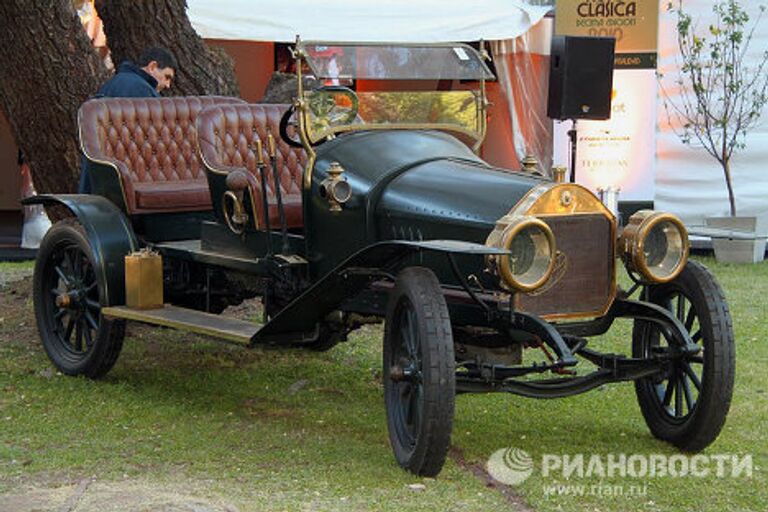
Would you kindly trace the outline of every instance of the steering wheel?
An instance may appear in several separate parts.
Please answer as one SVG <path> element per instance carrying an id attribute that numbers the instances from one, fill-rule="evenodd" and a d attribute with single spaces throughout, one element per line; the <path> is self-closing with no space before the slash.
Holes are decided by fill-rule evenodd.
<path id="1" fill-rule="evenodd" d="M 307 104 L 312 116 L 312 120 L 317 126 L 313 127 L 313 131 L 320 131 L 338 124 L 345 124 L 354 121 L 358 113 L 359 101 L 355 92 L 348 87 L 332 85 L 315 89 L 307 98 Z M 291 147 L 303 147 L 300 141 L 288 134 L 288 127 L 296 109 L 292 104 L 281 118 L 279 126 L 280 137 Z M 314 146 L 321 144 L 325 139 L 323 138 L 310 144 Z"/>

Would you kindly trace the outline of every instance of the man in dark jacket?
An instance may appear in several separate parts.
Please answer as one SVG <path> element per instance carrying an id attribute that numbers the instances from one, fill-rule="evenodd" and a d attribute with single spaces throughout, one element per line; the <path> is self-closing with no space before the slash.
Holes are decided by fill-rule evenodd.
<path id="1" fill-rule="evenodd" d="M 169 51 L 163 48 L 153 47 L 144 51 L 137 62 L 125 61 L 120 64 L 116 74 L 109 80 L 102 85 L 94 97 L 157 97 L 162 90 L 170 87 L 177 67 L 176 59 Z"/>
<path id="2" fill-rule="evenodd" d="M 115 75 L 101 86 L 94 96 L 95 98 L 108 97 L 158 97 L 161 91 L 170 87 L 175 74 L 175 70 L 178 66 L 175 58 L 167 49 L 156 47 L 145 49 L 136 63 L 125 61 L 120 64 Z M 90 179 L 83 161 L 78 189 L 78 193 L 89 194 L 92 190 Z"/>

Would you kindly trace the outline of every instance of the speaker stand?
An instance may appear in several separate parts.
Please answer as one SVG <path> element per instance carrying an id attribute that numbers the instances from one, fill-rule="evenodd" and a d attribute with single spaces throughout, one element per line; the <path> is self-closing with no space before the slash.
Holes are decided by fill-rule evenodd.
<path id="1" fill-rule="evenodd" d="M 572 123 L 571 129 L 567 132 L 570 142 L 570 166 L 571 170 L 570 177 L 570 182 L 575 184 L 576 178 L 576 167 L 577 145 L 577 119 L 571 119 Z"/>

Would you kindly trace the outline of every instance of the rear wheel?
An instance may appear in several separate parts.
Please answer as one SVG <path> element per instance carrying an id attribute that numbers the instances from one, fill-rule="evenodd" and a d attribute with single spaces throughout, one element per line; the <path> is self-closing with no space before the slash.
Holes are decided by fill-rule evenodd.
<path id="1" fill-rule="evenodd" d="M 66 219 L 54 225 L 48 232 L 40 244 L 35 267 L 33 286 L 33 298 L 38 331 L 45 351 L 58 370 L 67 375 L 84 375 L 91 378 L 99 378 L 108 372 L 115 363 L 122 347 L 124 335 L 124 321 L 108 320 L 101 315 L 101 297 L 104 285 L 93 264 L 93 253 L 81 225 L 72 219 Z"/>
<path id="2" fill-rule="evenodd" d="M 383 355 L 384 387 L 389 436 L 396 460 L 404 468 L 418 475 L 433 476 L 439 473 L 444 463 L 450 443 L 455 401 L 455 366 L 453 341 L 449 312 L 438 281 L 433 272 L 425 268 L 412 267 L 404 270 L 399 274 L 389 300 L 386 320 Z"/>
<path id="3" fill-rule="evenodd" d="M 654 436 L 671 443 L 683 450 L 695 452 L 703 449 L 715 440 L 723 425 L 730 406 L 733 389 L 735 366 L 735 348 L 731 317 L 723 292 L 710 272 L 698 262 L 689 262 L 681 274 L 671 283 L 649 287 L 647 299 L 670 310 L 685 327 L 694 342 L 701 346 L 701 352 L 692 356 L 682 356 L 672 360 L 662 374 L 639 379 L 635 383 L 637 399 L 646 422 Z M 669 342 L 649 323 L 637 321 L 633 333 L 633 356 L 646 358 L 669 351 Z"/>

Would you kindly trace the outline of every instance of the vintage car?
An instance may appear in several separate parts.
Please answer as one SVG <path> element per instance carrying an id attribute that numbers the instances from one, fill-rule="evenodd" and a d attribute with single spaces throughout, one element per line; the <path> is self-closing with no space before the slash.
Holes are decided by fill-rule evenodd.
<path id="1" fill-rule="evenodd" d="M 97 99 L 86 102 L 79 111 L 80 143 L 93 181 L 94 195 L 41 195 L 26 202 L 64 206 L 70 217 L 55 224 L 40 246 L 34 276 L 34 306 L 40 337 L 53 364 L 63 373 L 98 378 L 110 370 L 121 351 L 126 320 L 185 329 L 245 345 L 328 350 L 364 323 L 384 321 L 383 382 L 390 442 L 398 464 L 417 475 L 435 475 L 441 471 L 450 442 L 456 392 L 506 392 L 533 398 L 568 397 L 614 382 L 634 381 L 638 403 L 652 434 L 686 451 L 701 451 L 719 435 L 730 405 L 734 378 L 734 341 L 729 310 L 720 287 L 705 266 L 689 260 L 686 228 L 674 214 L 639 210 L 622 226 L 594 194 L 578 184 L 491 166 L 476 155 L 486 133 L 486 80 L 493 80 L 484 52 L 464 44 L 357 44 L 296 41 L 297 96 L 292 105 L 249 104 L 230 98 Z M 616 318 L 634 318 L 634 330 L 622 356 L 590 348 L 590 338 L 607 333 Z M 264 322 L 257 324 L 218 315 L 229 305 L 257 296 L 263 301 Z M 305 66 L 325 85 L 306 91 L 302 80 Z M 622 261 L 634 284 L 624 291 L 616 282 Z"/>

